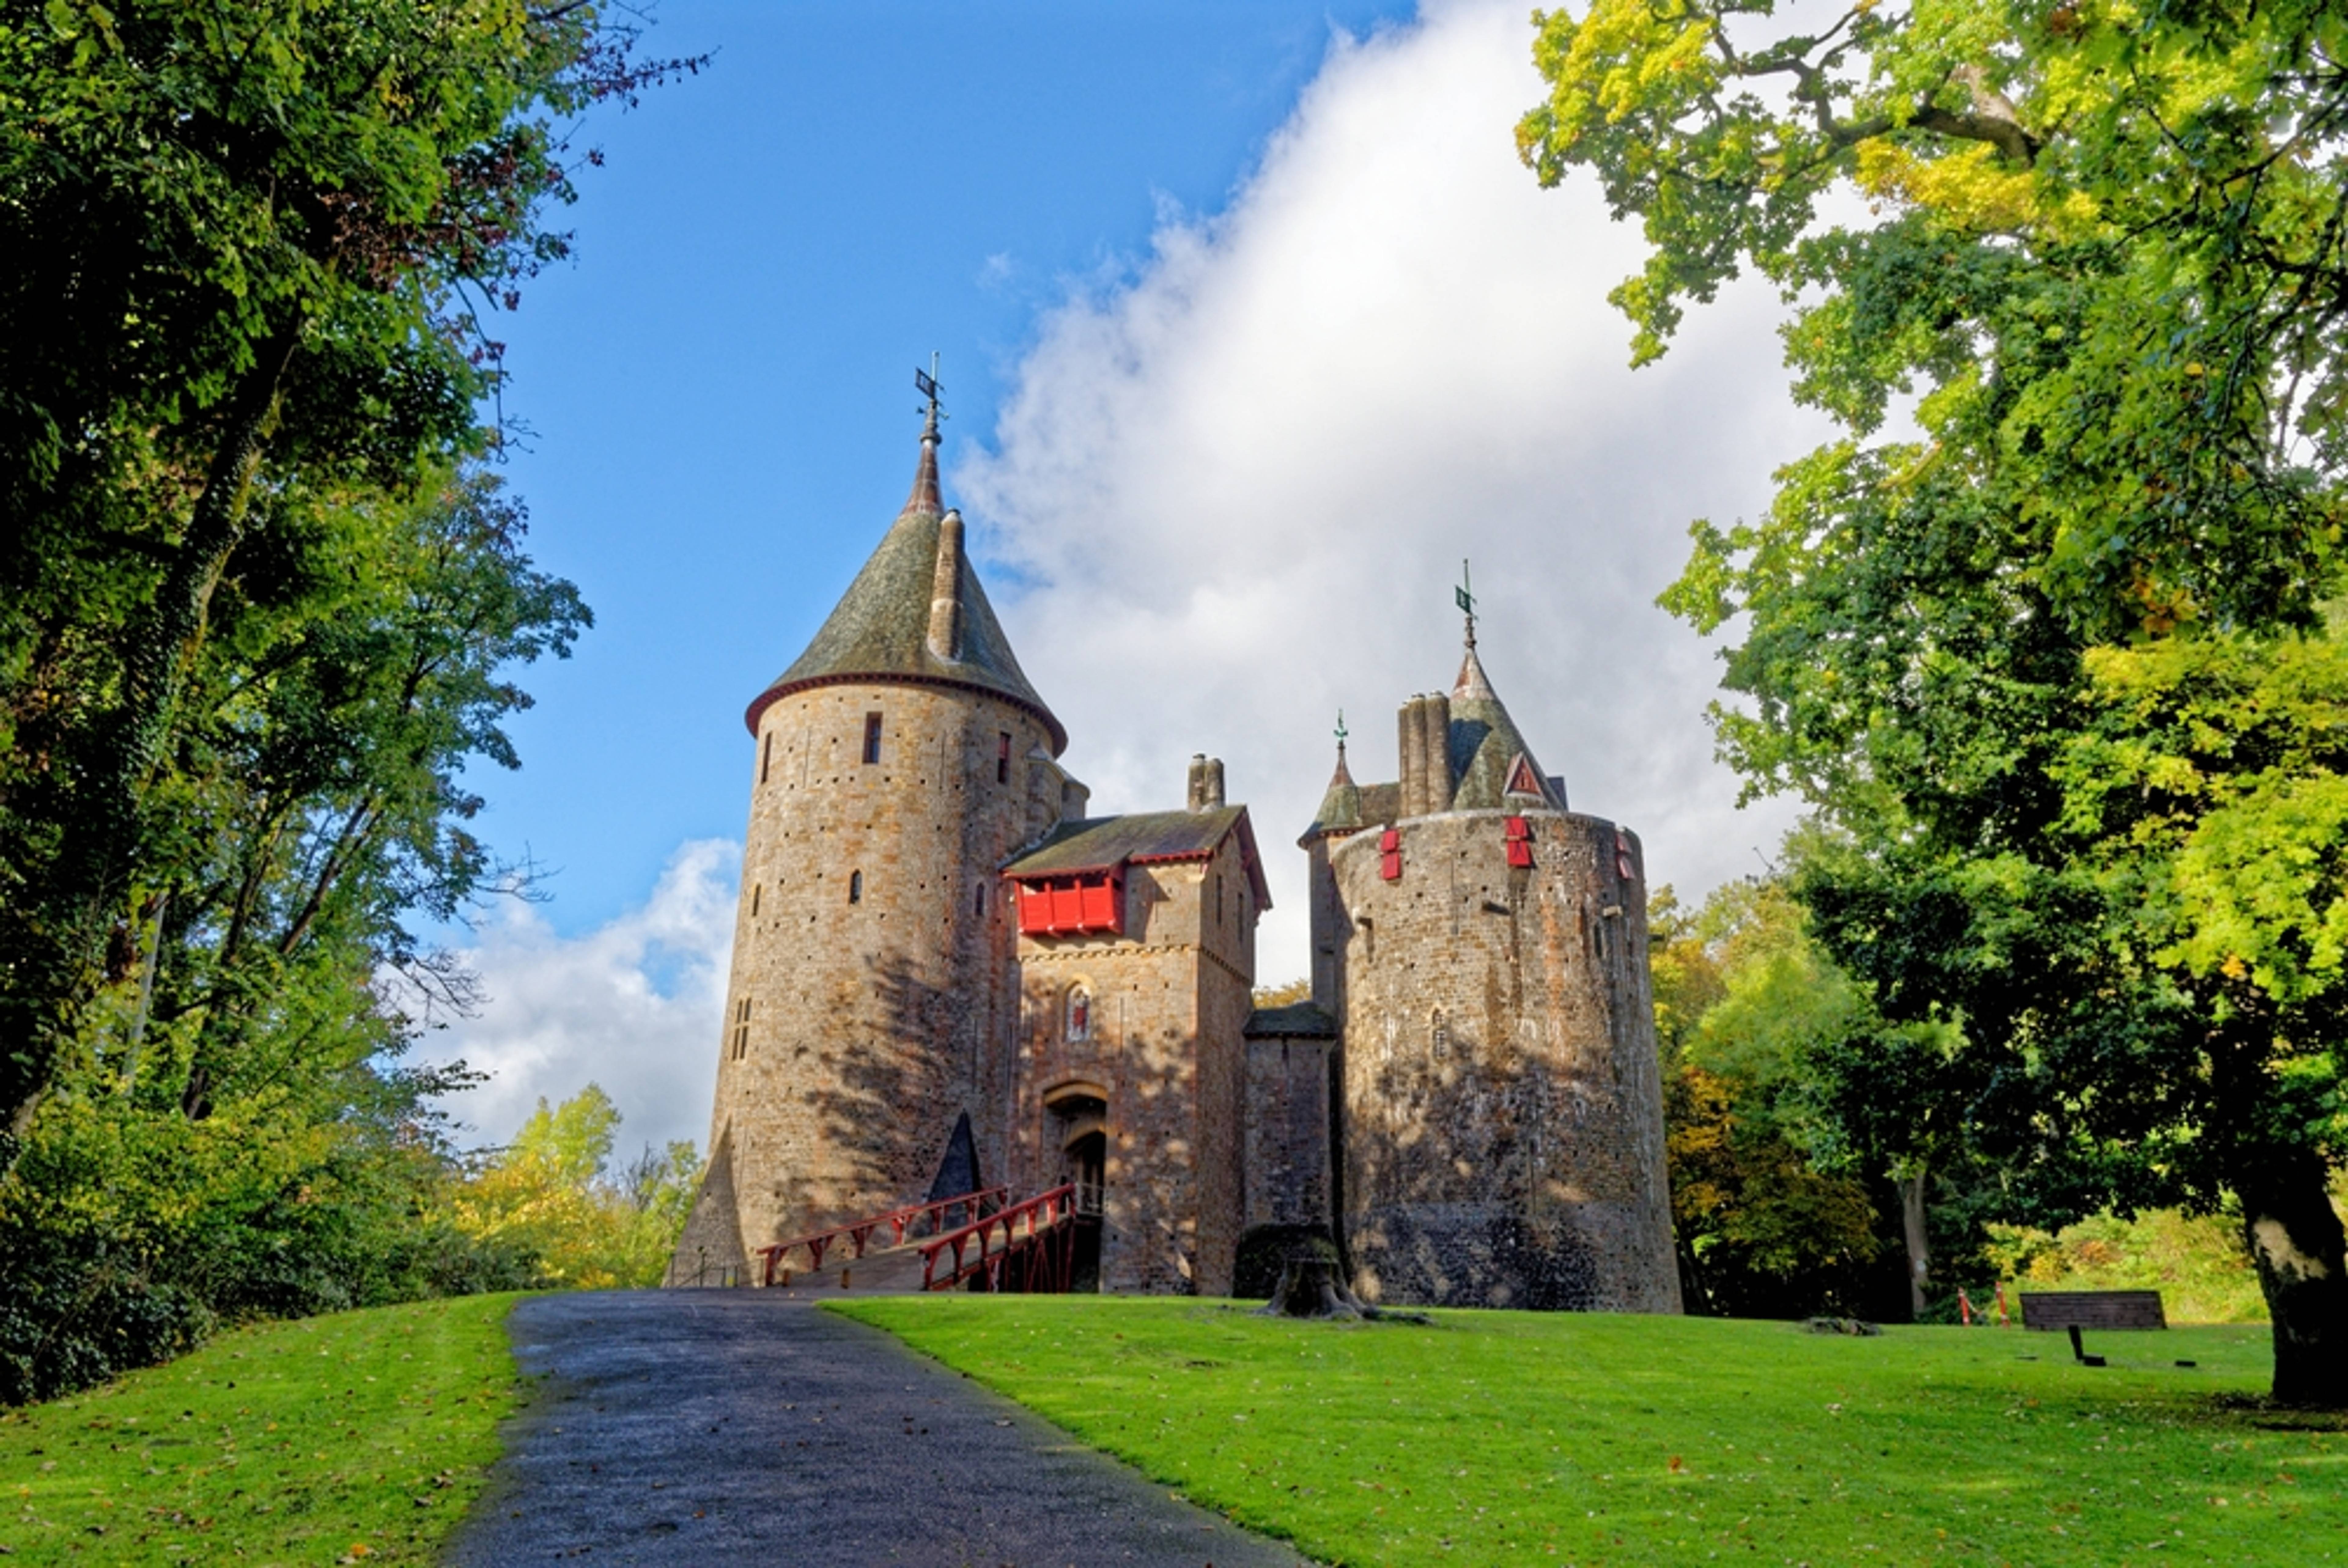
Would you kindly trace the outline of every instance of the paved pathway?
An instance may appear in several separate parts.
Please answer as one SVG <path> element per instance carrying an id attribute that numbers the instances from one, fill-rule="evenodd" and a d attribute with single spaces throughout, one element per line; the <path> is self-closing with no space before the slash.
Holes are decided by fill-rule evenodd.
<path id="1" fill-rule="evenodd" d="M 1080 1568 L 1131 1563 L 1159 1568 L 1297 1568 L 1296 1555 L 1185 1502 L 1016 1406 L 878 1333 L 775 1290 L 577 1293 L 532 1298 L 517 1307 L 509 1324 L 523 1369 L 547 1381 L 507 1432 L 507 1456 L 446 1558 L 456 1568 L 499 1568 L 578 1556 L 592 1563 L 933 1564 L 976 1568 Z"/>

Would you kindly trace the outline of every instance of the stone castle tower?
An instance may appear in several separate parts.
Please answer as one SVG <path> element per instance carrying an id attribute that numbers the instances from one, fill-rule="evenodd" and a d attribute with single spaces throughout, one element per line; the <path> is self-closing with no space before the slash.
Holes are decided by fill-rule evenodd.
<path id="1" fill-rule="evenodd" d="M 1076 1275 L 1108 1290 L 1214 1294 L 1268 1290 L 1281 1259 L 1313 1236 L 1337 1242 L 1363 1294 L 1395 1303 L 1677 1311 L 1638 841 L 1612 824 L 1567 811 L 1562 781 L 1543 774 L 1483 672 L 1472 632 L 1456 688 L 1404 706 L 1398 783 L 1357 786 L 1344 756 L 1303 846 L 1309 857 L 1312 1001 L 1255 1008 L 1255 927 L 1271 899 L 1246 807 L 1226 803 L 1221 762 L 1195 756 L 1181 809 L 1090 816 L 1087 790 L 1059 764 L 1068 736 L 1022 672 L 965 553 L 962 518 L 941 502 L 934 382 L 919 378 L 932 398 L 909 500 L 804 652 L 750 703 L 751 804 L 705 1173 L 670 1268 L 676 1284 L 756 1281 L 759 1250 L 921 1202 L 1007 1185 L 1013 1201 L 1073 1186 Z"/>
<path id="2" fill-rule="evenodd" d="M 744 1268 L 757 1247 L 791 1235 L 1003 1179 L 1019 1006 L 1015 920 L 997 873 L 1013 851 L 1082 804 L 1082 790 L 1056 765 L 1067 736 L 1023 673 L 964 552 L 963 519 L 941 505 L 933 402 L 908 502 L 810 644 L 748 707 L 755 773 L 705 1179 L 676 1253 L 681 1276 Z"/>
<path id="3" fill-rule="evenodd" d="M 1616 825 L 1568 811 L 1562 779 L 1544 775 L 1491 685 L 1477 653 L 1471 619 L 1462 668 L 1452 692 L 1412 698 L 1399 712 L 1399 783 L 1357 786 L 1340 747 L 1337 769 L 1315 821 L 1300 842 L 1310 861 L 1313 1001 L 1341 1027 L 1340 1230 L 1357 1290 L 1369 1298 L 1409 1304 L 1674 1312 L 1681 1309 L 1663 1157 L 1660 1082 L 1647 962 L 1643 873 L 1638 839 Z"/>

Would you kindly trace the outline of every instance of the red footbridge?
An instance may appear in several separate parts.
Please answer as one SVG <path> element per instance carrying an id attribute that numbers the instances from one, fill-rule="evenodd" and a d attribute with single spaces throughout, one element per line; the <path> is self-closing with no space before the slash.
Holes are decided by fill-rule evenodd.
<path id="1" fill-rule="evenodd" d="M 1098 1216 L 1097 1188 L 1073 1183 L 1012 1203 L 1006 1187 L 997 1186 L 907 1206 L 769 1245 L 759 1251 L 761 1283 L 767 1287 L 846 1289 L 866 1294 L 924 1292 L 964 1288 L 994 1292 L 1062 1293 L 1074 1288 L 1079 1225 Z"/>

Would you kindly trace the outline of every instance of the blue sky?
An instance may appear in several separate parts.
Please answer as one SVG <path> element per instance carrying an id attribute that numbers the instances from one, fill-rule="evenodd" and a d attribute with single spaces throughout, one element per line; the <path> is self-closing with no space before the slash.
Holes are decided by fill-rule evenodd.
<path id="1" fill-rule="evenodd" d="M 1072 734 L 1066 757 L 1103 814 L 1178 804 L 1192 752 L 1219 755 L 1265 847 L 1274 902 L 1260 938 L 1261 980 L 1303 973 L 1303 857 L 1289 848 L 1323 791 L 1341 707 L 1363 781 L 1394 777 L 1393 712 L 1409 694 L 1449 686 L 1460 656 L 1451 591 L 1463 556 L 1475 559 L 1483 662 L 1546 771 L 1565 775 L 1574 805 L 1639 832 L 1653 878 L 1691 895 L 1759 867 L 1792 816 L 1781 803 L 1742 810 L 1704 726 L 1717 655 L 1653 603 L 1684 560 L 1689 519 L 1747 517 L 1767 501 L 1769 472 L 1824 434 L 1787 398 L 1769 294 L 1741 284 L 1694 316 L 1664 362 L 1634 374 L 1607 292 L 1643 258 L 1586 180 L 1543 192 L 1515 159 L 1511 127 L 1539 94 L 1523 0 L 1427 0 L 1426 5 L 715 5 L 667 0 L 648 42 L 660 54 L 716 53 L 712 67 L 584 130 L 606 161 L 582 178 L 578 262 L 546 276 L 493 331 L 510 344 L 509 408 L 531 432 L 506 471 L 532 509 L 538 559 L 580 583 L 599 619 L 572 662 L 525 672 L 540 705 L 516 724 L 524 771 L 480 779 L 491 841 L 555 869 L 551 904 L 496 908 L 458 938 L 492 999 L 427 1047 L 496 1073 L 457 1108 L 489 1140 L 592 1078 L 617 1098 L 632 1139 L 701 1138 L 706 1126 L 751 758 L 743 707 L 804 645 L 902 502 L 916 449 L 912 367 L 942 350 L 950 411 L 944 478 L 1023 667 Z"/>
<path id="2" fill-rule="evenodd" d="M 1359 33 L 1408 15 L 1396 4 L 753 4 L 663 0 L 646 52 L 716 56 L 707 70 L 589 121 L 579 139 L 603 151 L 570 214 L 580 258 L 531 286 L 519 313 L 489 325 L 510 345 L 508 409 L 530 432 L 506 473 L 531 507 L 537 558 L 581 584 L 599 620 L 570 665 L 529 672 L 540 707 L 517 725 L 526 770 L 483 780 L 492 840 L 557 869 L 548 917 L 558 931 L 583 931 L 643 898 L 680 840 L 740 834 L 744 705 L 799 649 L 902 500 L 914 446 L 912 367 L 942 351 L 954 446 L 983 439 L 1043 313 L 1075 287 L 1098 287 L 1131 271 L 1167 206 L 1210 210 L 1227 199 L 1321 63 L 1334 27 Z"/>

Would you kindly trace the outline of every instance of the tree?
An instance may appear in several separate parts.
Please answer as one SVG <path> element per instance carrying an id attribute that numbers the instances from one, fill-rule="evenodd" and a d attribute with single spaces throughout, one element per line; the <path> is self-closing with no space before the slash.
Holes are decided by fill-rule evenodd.
<path id="1" fill-rule="evenodd" d="M 572 1098 L 551 1109 L 543 1098 L 508 1147 L 495 1153 L 450 1199 L 450 1214 L 457 1229 L 479 1240 L 515 1245 L 538 1259 L 543 1282 L 582 1288 L 657 1285 L 691 1205 L 701 1167 L 692 1144 L 679 1142 L 656 1153 L 650 1147 L 616 1178 L 609 1167 L 622 1116 L 607 1094 L 592 1082 Z"/>
<path id="2" fill-rule="evenodd" d="M 1647 270 L 1618 292 L 1645 358 L 1660 353 L 1683 308 L 1750 264 L 1785 289 L 1797 394 L 1842 421 L 1849 436 L 1786 467 L 1768 516 L 1728 530 L 1698 523 L 1694 556 L 1665 602 L 1707 633 L 1741 623 L 1724 683 L 1753 704 L 1714 711 L 1724 752 L 1756 790 L 1798 790 L 1844 844 L 1797 882 L 1819 940 L 1895 1023 L 1955 1028 L 1965 1135 L 2015 1160 L 2017 1217 L 2056 1221 L 2102 1206 L 2238 1196 L 2274 1320 L 2278 1399 L 2348 1404 L 2348 1262 L 2324 1178 L 2339 1158 L 2336 983 L 2323 939 L 2336 895 L 2332 782 L 2341 771 L 2320 606 L 2342 586 L 2343 387 L 2337 343 L 2348 303 L 2347 22 L 2326 5 L 1857 5 L 1818 31 L 1758 30 L 1771 5 L 1600 0 L 1582 19 L 1545 15 L 1536 54 L 1553 92 L 1519 128 L 1522 149 L 1546 181 L 1591 166 L 1619 214 L 1640 214 L 1653 249 Z M 1912 395 L 1915 440 L 1881 438 L 1897 400 Z"/>
<path id="3" fill-rule="evenodd" d="M 135 969 L 174 828 L 157 811 L 171 783 L 192 677 L 205 667 L 223 585 L 268 572 L 283 539 L 255 536 L 254 517 L 337 536 L 305 543 L 364 570 L 382 507 L 437 492 L 458 460 L 489 446 L 476 403 L 496 392 L 497 347 L 479 329 L 484 308 L 514 306 L 520 282 L 567 248 L 541 214 L 572 196 L 555 118 L 656 78 L 596 4 L 532 5 L 524 0 L 279 0 L 227 7 L 180 0 L 120 0 L 111 7 L 58 0 L 0 18 L 0 1168 L 11 1163 L 97 999 Z"/>

